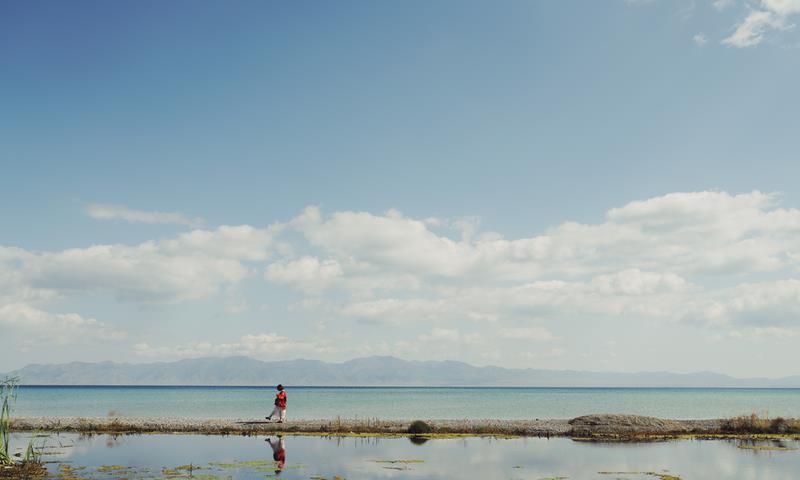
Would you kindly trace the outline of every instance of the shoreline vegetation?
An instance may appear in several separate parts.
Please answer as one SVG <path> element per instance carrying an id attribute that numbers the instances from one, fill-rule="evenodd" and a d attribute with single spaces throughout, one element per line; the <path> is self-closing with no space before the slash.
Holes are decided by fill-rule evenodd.
<path id="1" fill-rule="evenodd" d="M 16 453 L 12 451 L 10 444 L 10 437 L 13 430 L 13 422 L 11 418 L 11 404 L 16 397 L 16 389 L 18 385 L 18 378 L 12 377 L 0 380 L 0 478 L 26 478 L 41 477 L 46 471 L 40 460 L 32 438 L 28 443 L 24 453 Z"/>
<path id="2" fill-rule="evenodd" d="M 93 418 L 71 417 L 23 417 L 12 419 L 10 427 L 13 432 L 70 432 L 88 434 L 132 434 L 185 433 L 211 435 L 260 435 L 267 434 L 333 436 L 412 436 L 432 438 L 442 438 L 464 436 L 538 437 L 563 437 L 589 441 L 640 441 L 681 438 L 800 438 L 800 419 L 762 418 L 755 414 L 727 419 L 693 420 L 670 420 L 636 415 L 601 414 L 578 417 L 570 420 L 551 419 L 521 420 L 445 420 L 401 421 L 373 419 L 291 420 L 281 424 L 243 419 L 149 418 L 127 417 L 105 417 Z"/>

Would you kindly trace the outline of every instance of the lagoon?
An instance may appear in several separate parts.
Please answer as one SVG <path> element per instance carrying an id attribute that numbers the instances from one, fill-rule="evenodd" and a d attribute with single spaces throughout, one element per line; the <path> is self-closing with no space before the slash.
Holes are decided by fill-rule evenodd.
<path id="1" fill-rule="evenodd" d="M 682 440 L 654 443 L 621 443 L 612 444 L 581 442 L 565 439 L 468 437 L 425 441 L 406 438 L 285 436 L 282 440 L 285 462 L 279 466 L 269 440 L 278 445 L 278 437 L 248 436 L 155 435 L 91 436 L 60 434 L 41 437 L 46 453 L 43 459 L 54 478 L 80 477 L 89 479 L 128 478 L 204 478 L 260 479 L 276 477 L 290 479 L 357 479 L 361 478 L 412 479 L 441 479 L 464 478 L 536 480 L 546 479 L 659 480 L 691 479 L 772 480 L 795 478 L 800 467 L 800 440 L 778 440 L 754 443 L 741 440 Z M 13 444 L 24 445 L 27 436 L 15 433 Z"/>

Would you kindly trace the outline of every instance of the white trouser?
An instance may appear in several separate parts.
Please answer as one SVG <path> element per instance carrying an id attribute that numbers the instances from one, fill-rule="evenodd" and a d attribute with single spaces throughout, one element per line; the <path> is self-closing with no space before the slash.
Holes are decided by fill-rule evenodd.
<path id="1" fill-rule="evenodd" d="M 271 414 L 270 413 L 270 417 L 275 417 L 277 416 L 280 421 L 286 420 L 285 419 L 286 414 L 286 410 L 285 408 L 281 409 L 279 406 L 275 406 Z"/>

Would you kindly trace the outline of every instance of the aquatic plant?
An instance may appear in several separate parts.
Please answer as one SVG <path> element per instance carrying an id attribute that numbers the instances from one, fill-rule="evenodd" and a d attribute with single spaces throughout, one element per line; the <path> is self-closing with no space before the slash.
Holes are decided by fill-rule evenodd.
<path id="1" fill-rule="evenodd" d="M 10 433 L 10 403 L 15 397 L 16 393 L 16 389 L 19 379 L 15 377 L 8 377 L 0 382 L 0 397 L 2 401 L 0 408 L 0 465 L 10 465 L 14 463 L 9 451 Z"/>
<path id="2" fill-rule="evenodd" d="M 40 461 L 38 453 L 34 446 L 35 436 L 31 438 L 20 462 L 15 462 L 10 451 L 11 423 L 11 403 L 16 397 L 16 390 L 20 380 L 16 377 L 7 377 L 0 381 L 0 476 L 6 476 L 10 475 L 14 478 L 40 476 L 45 470 Z"/>

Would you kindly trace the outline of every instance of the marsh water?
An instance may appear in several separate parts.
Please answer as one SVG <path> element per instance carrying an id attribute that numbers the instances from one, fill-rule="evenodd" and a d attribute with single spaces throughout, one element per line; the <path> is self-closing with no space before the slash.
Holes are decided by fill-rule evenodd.
<path id="1" fill-rule="evenodd" d="M 659 479 L 663 480 L 690 479 L 782 480 L 796 478 L 800 469 L 800 440 L 783 440 L 754 443 L 720 440 L 681 440 L 653 443 L 623 443 L 611 444 L 580 442 L 568 439 L 467 437 L 423 440 L 406 438 L 354 437 L 271 436 L 131 435 L 122 436 L 61 434 L 36 437 L 37 442 L 44 445 L 44 459 L 53 478 L 83 478 L 92 479 L 133 478 L 259 479 L 276 477 L 290 479 L 353 479 L 374 478 L 397 479 L 451 479 L 455 478 L 540 480 L 545 479 Z M 12 441 L 18 446 L 26 443 L 26 435 L 16 434 Z"/>
<path id="2" fill-rule="evenodd" d="M 592 413 L 619 413 L 649 415 L 664 418 L 723 418 L 755 412 L 772 416 L 800 417 L 800 389 L 662 388 L 393 388 L 289 387 L 289 419 L 363 418 L 404 419 L 424 418 L 433 419 L 491 418 L 496 419 L 571 418 Z M 274 389 L 270 387 L 128 387 L 24 386 L 19 389 L 15 410 L 16 416 L 65 416 L 104 417 L 113 411 L 115 416 L 138 417 L 158 416 L 208 418 L 259 418 L 272 408 Z"/>

